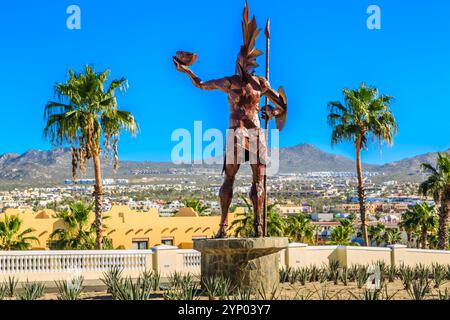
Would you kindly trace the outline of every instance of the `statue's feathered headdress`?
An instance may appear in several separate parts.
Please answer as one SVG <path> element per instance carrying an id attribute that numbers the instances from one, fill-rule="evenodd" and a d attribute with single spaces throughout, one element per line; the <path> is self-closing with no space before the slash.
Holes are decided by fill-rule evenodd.
<path id="1" fill-rule="evenodd" d="M 262 51 L 255 48 L 255 44 L 258 36 L 261 30 L 258 29 L 255 17 L 254 16 L 250 22 L 249 19 L 249 8 L 247 0 L 243 12 L 242 28 L 243 36 L 243 45 L 241 47 L 237 61 L 237 72 L 241 77 L 247 74 L 253 74 L 258 66 L 256 58 L 264 53 Z"/>

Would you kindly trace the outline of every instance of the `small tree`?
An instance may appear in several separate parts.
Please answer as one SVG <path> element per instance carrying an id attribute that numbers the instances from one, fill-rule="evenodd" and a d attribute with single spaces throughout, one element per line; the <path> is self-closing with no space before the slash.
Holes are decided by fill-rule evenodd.
<path id="1" fill-rule="evenodd" d="M 4 220 L 0 220 L 0 250 L 27 250 L 31 248 L 31 242 L 35 241 L 39 243 L 39 241 L 37 237 L 30 235 L 36 231 L 32 228 L 28 228 L 22 231 L 21 230 L 21 226 L 22 222 L 18 216 L 13 216 L 5 215 L 3 219 Z"/>

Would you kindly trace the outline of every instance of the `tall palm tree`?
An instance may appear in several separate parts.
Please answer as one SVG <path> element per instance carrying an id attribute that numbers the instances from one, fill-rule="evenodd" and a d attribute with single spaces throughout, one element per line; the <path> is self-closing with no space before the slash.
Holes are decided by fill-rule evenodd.
<path id="1" fill-rule="evenodd" d="M 294 216 L 290 216 L 287 220 L 286 227 L 286 232 L 289 237 L 292 241 L 303 243 L 310 243 L 314 241 L 315 230 L 311 223 L 311 220 L 303 214 L 299 214 Z"/>
<path id="2" fill-rule="evenodd" d="M 436 227 L 437 223 L 437 218 L 435 206 L 430 205 L 425 202 L 414 205 L 413 209 L 406 212 L 402 215 L 402 219 L 401 226 L 404 227 L 405 225 L 410 226 L 415 226 L 419 229 L 420 235 L 419 243 L 421 244 L 422 249 L 426 249 L 428 246 L 428 241 L 429 233 Z"/>
<path id="3" fill-rule="evenodd" d="M 361 85 L 357 90 L 343 89 L 344 99 L 344 103 L 338 102 L 329 102 L 328 106 L 329 110 L 328 121 L 329 125 L 333 128 L 331 142 L 334 145 L 345 141 L 349 141 L 354 144 L 356 155 L 356 169 L 358 184 L 358 192 L 362 233 L 365 247 L 369 244 L 367 228 L 367 221 L 363 172 L 361 160 L 361 151 L 367 148 L 370 138 L 376 139 L 379 143 L 386 142 L 391 145 L 393 144 L 393 137 L 397 131 L 397 123 L 390 109 L 393 97 L 379 94 L 377 89 L 373 87 L 368 87 L 364 84 Z"/>
<path id="4" fill-rule="evenodd" d="M 383 224 L 379 223 L 377 225 L 369 226 L 368 228 L 368 232 L 369 238 L 371 242 L 375 242 L 377 247 L 380 247 L 384 239 L 385 227 Z"/>
<path id="5" fill-rule="evenodd" d="M 425 196 L 431 195 L 434 199 L 436 203 L 440 203 L 439 214 L 439 223 L 438 236 L 439 238 L 438 247 L 441 251 L 447 249 L 449 245 L 449 239 L 448 222 L 450 211 L 450 155 L 439 153 L 437 159 L 436 167 L 432 166 L 431 164 L 423 163 L 422 167 L 425 172 L 429 174 L 427 180 L 422 183 L 419 188 L 419 192 Z"/>
<path id="6" fill-rule="evenodd" d="M 35 230 L 31 228 L 28 228 L 22 231 L 21 230 L 21 226 L 22 222 L 18 216 L 13 216 L 5 215 L 4 219 L 0 220 L 0 250 L 26 250 L 30 249 L 32 241 L 40 242 L 37 237 L 31 235 Z"/>
<path id="7" fill-rule="evenodd" d="M 69 69 L 69 79 L 64 83 L 57 83 L 55 87 L 55 94 L 59 100 L 48 102 L 45 108 L 46 125 L 43 133 L 56 146 L 70 145 L 73 149 L 73 156 L 72 167 L 74 173 L 74 166 L 78 165 L 80 169 L 84 174 L 85 160 L 93 159 L 95 183 L 94 190 L 96 234 L 96 247 L 101 250 L 102 244 L 102 222 L 103 190 L 101 168 L 102 139 L 103 140 L 105 154 L 113 153 L 114 157 L 114 166 L 117 170 L 118 162 L 118 141 L 122 128 L 134 135 L 138 129 L 134 116 L 128 111 L 119 110 L 115 93 L 117 89 L 124 91 L 127 85 L 126 79 L 112 80 L 106 90 L 110 71 L 96 72 L 91 66 L 86 66 L 82 73 L 76 73 Z"/>

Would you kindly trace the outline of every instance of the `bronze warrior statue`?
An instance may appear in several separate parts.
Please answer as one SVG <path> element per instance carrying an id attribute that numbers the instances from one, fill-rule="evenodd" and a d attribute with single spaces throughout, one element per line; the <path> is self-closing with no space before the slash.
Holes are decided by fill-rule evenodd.
<path id="1" fill-rule="evenodd" d="M 232 200 L 235 177 L 242 162 L 248 161 L 251 152 L 256 153 L 249 146 L 249 131 L 257 133 L 257 148 L 256 161 L 250 163 L 253 175 L 253 182 L 250 194 L 254 212 L 254 237 L 263 237 L 263 229 L 261 216 L 265 203 L 266 194 L 265 190 L 266 158 L 267 153 L 266 140 L 259 120 L 260 100 L 265 95 L 276 107 L 265 105 L 261 111 L 262 118 L 267 121 L 275 117 L 278 129 L 281 130 L 285 123 L 287 106 L 286 98 L 282 87 L 277 91 L 272 89 L 266 77 L 255 75 L 255 69 L 258 65 L 255 59 L 264 53 L 255 48 L 255 42 L 261 30 L 257 28 L 255 17 L 249 22 L 249 11 L 247 2 L 244 9 L 242 25 L 244 43 L 240 50 L 237 60 L 235 74 L 224 78 L 204 82 L 189 68 L 197 59 L 197 54 L 179 51 L 173 59 L 177 70 L 188 75 L 196 87 L 205 90 L 219 90 L 227 93 L 230 110 L 230 128 L 235 134 L 234 142 L 231 146 L 234 161 L 230 161 L 225 157 L 224 169 L 225 175 L 225 180 L 219 192 L 222 217 L 217 238 L 223 238 L 227 236 L 228 218 L 228 211 Z M 237 161 L 239 148 L 243 148 L 245 152 L 245 161 Z M 227 145 L 226 155 L 230 154 L 230 144 Z"/>

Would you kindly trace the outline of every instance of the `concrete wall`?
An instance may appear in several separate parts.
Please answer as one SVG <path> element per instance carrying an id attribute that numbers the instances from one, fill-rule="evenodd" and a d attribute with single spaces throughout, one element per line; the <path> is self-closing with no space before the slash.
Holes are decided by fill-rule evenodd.
<path id="1" fill-rule="evenodd" d="M 382 261 L 389 265 L 393 264 L 398 266 L 402 264 L 413 266 L 420 264 L 431 266 L 434 263 L 450 265 L 450 251 L 428 250 L 408 249 L 403 245 L 395 245 L 384 248 L 373 247 L 319 246 L 309 246 L 305 244 L 293 243 L 285 251 L 284 255 L 285 259 L 285 266 L 296 268 L 314 265 L 319 267 L 325 265 L 334 260 L 339 261 L 341 266 L 349 266 L 357 264 L 370 265 Z"/>
<path id="2" fill-rule="evenodd" d="M 403 245 L 396 245 L 391 247 L 392 252 L 391 257 L 392 262 L 396 265 L 403 265 L 412 266 L 420 264 L 428 266 L 431 266 L 433 263 L 436 264 L 450 265 L 450 251 L 431 250 L 415 249 L 410 249 Z"/>
<path id="3" fill-rule="evenodd" d="M 98 280 L 102 278 L 104 273 L 113 266 L 118 266 L 124 269 L 123 274 L 127 276 L 136 277 L 143 271 L 158 271 L 164 279 L 176 272 L 181 273 L 200 274 L 201 258 L 200 252 L 190 249 L 180 249 L 175 246 L 158 246 L 148 250 L 60 251 L 6 251 L 0 252 L 0 282 L 6 281 L 9 276 L 13 276 L 22 281 L 45 281 L 66 280 L 77 275 L 81 275 L 87 280 Z M 305 244 L 291 243 L 288 248 L 280 253 L 280 267 L 288 267 L 295 268 L 314 266 L 321 267 L 334 260 L 339 261 L 341 266 L 350 266 L 356 264 L 370 265 L 382 260 L 388 265 L 394 264 L 398 266 L 402 264 L 413 266 L 421 264 L 430 266 L 434 263 L 450 265 L 450 251 L 408 249 L 402 245 L 396 245 L 385 248 L 333 246 L 309 246 Z"/>

